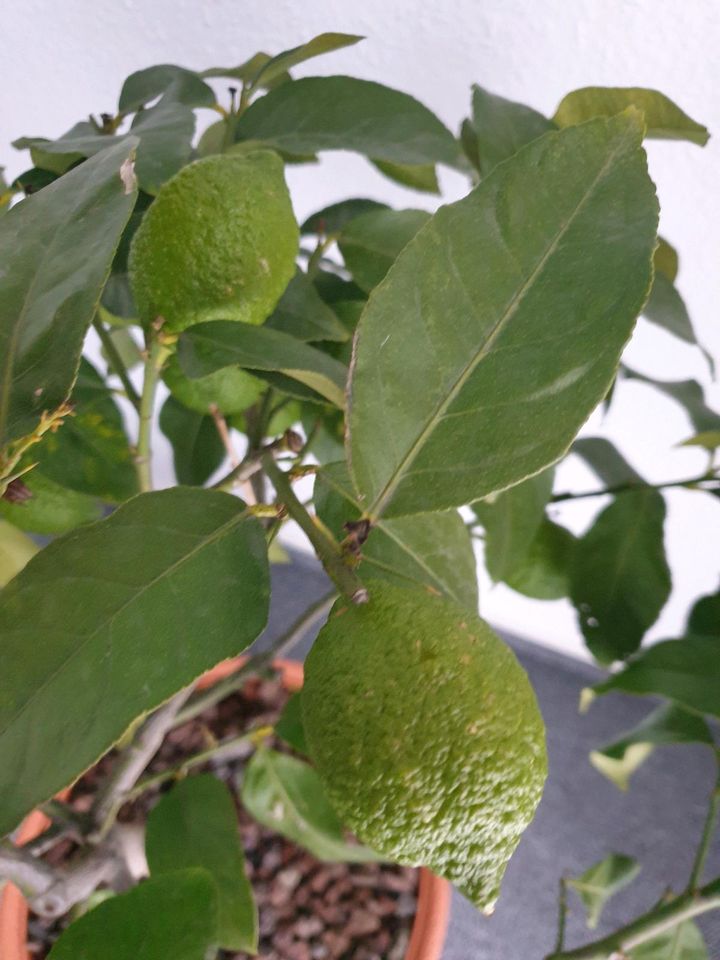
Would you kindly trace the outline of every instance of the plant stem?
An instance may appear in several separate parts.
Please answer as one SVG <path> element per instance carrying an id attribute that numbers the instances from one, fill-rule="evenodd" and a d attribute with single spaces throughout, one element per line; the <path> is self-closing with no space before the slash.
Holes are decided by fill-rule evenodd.
<path id="1" fill-rule="evenodd" d="M 695 892 L 686 892 L 666 904 L 657 906 L 624 927 L 607 936 L 580 947 L 565 951 L 557 951 L 547 956 L 544 960 L 605 960 L 613 954 L 625 955 L 630 950 L 672 929 L 682 922 L 706 912 L 720 908 L 720 876 Z"/>
<path id="2" fill-rule="evenodd" d="M 687 892 L 692 893 L 697 889 L 702 880 L 702 875 L 712 839 L 717 823 L 717 818 L 720 807 L 720 751 L 716 751 L 717 777 L 710 797 L 707 814 L 698 848 L 689 879 Z"/>
<path id="3" fill-rule="evenodd" d="M 572 500 L 576 500 L 609 495 L 635 490 L 650 489 L 660 490 L 674 488 L 693 488 L 706 489 L 697 485 L 711 481 L 718 481 L 713 475 L 705 474 L 694 478 L 677 481 L 672 481 L 656 484 L 628 483 L 613 486 L 600 490 L 577 493 L 569 492 L 558 493 L 551 497 L 551 503 L 555 503 Z"/>
<path id="4" fill-rule="evenodd" d="M 315 520 L 306 510 L 293 491 L 288 475 L 277 466 L 271 456 L 266 456 L 263 461 L 265 471 L 276 490 L 279 499 L 285 506 L 291 518 L 296 521 L 310 541 L 326 571 L 337 587 L 340 593 L 356 604 L 365 603 L 368 599 L 368 593 L 362 582 L 346 562 L 339 545 Z"/>
<path id="5" fill-rule="evenodd" d="M 122 383 L 127 398 L 139 414 L 140 410 L 140 397 L 131 381 L 126 367 L 110 333 L 97 315 L 93 320 L 93 326 L 96 331 L 105 351 L 109 364 Z"/>
<path id="6" fill-rule="evenodd" d="M 561 877 L 559 882 L 558 903 L 558 925 L 555 949 L 555 953 L 559 953 L 563 950 L 565 937 L 567 914 L 567 885 L 565 877 Z"/>
<path id="7" fill-rule="evenodd" d="M 57 874 L 55 870 L 42 860 L 36 858 L 21 847 L 17 847 L 8 842 L 0 844 L 0 881 L 6 881 L 14 883 L 25 895 L 35 896 L 43 893 L 57 881 Z"/>
<path id="8" fill-rule="evenodd" d="M 140 399 L 138 440 L 135 460 L 139 487 L 142 493 L 152 490 L 151 453 L 151 438 L 155 396 L 162 368 L 169 353 L 168 347 L 152 334 L 147 349 L 142 394 Z"/>
<path id="9" fill-rule="evenodd" d="M 302 639 L 308 630 L 329 611 L 338 594 L 333 590 L 311 605 L 298 617 L 288 630 L 279 636 L 269 649 L 249 658 L 243 666 L 233 674 L 206 690 L 198 692 L 176 715 L 173 726 L 178 726 L 196 717 L 242 687 L 248 674 L 256 672 L 269 664 L 275 659 L 281 657 L 298 642 Z"/>

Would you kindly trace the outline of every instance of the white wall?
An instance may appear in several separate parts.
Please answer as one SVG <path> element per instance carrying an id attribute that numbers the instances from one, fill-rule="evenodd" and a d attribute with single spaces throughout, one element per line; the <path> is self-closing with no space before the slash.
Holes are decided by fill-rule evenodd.
<path id="1" fill-rule="evenodd" d="M 90 112 L 112 111 L 124 76 L 155 62 L 174 62 L 194 68 L 238 63 L 258 49 L 276 52 L 328 29 L 365 34 L 366 42 L 304 66 L 297 73 L 345 73 L 378 80 L 415 94 L 455 130 L 467 110 L 472 82 L 550 113 L 567 90 L 590 84 L 651 86 L 663 90 L 716 135 L 704 150 L 688 144 L 649 143 L 650 166 L 662 203 L 662 231 L 681 251 L 679 283 L 702 341 L 720 358 L 720 95 L 720 5 L 714 0 L 444 0 L 433 4 L 415 0 L 137 0 L 7 0 L 3 18 L 3 82 L 0 91 L 0 162 L 14 175 L 27 165 L 8 143 L 23 134 L 56 136 Z M 704 457 L 691 449 L 667 454 L 668 448 L 691 433 L 687 420 L 676 406 L 640 386 L 625 386 L 602 430 L 616 441 L 637 468 L 653 481 L 690 476 L 704 468 Z M 675 594 L 652 633 L 655 638 L 679 631 L 689 598 L 717 587 L 720 534 L 720 500 L 679 491 L 671 494 L 667 540 L 674 570 Z M 289 176 L 299 218 L 325 203 L 349 195 L 369 195 L 400 205 L 432 205 L 387 182 L 360 157 L 328 154 L 322 167 L 294 169 Z M 483 612 L 497 623 L 570 651 L 582 650 L 571 610 L 563 603 L 543 604 L 527 601 L 508 590 L 483 584 Z M 688 347 L 642 324 L 627 359 L 646 372 L 669 378 L 696 377 L 708 386 L 710 400 L 720 410 L 720 387 L 710 384 L 706 368 Z M 564 506 L 562 518 L 577 531 L 587 524 L 598 502 Z M 591 490 L 592 477 L 578 464 L 561 471 L 565 486 Z M 448 173 L 444 177 L 445 199 L 455 199 L 465 189 L 461 179 Z"/>

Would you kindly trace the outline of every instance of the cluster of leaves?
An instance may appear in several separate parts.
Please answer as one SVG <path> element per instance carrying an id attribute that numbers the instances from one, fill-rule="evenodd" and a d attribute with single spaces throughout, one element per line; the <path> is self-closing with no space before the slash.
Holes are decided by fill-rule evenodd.
<path id="1" fill-rule="evenodd" d="M 471 115 L 456 138 L 423 104 L 382 84 L 341 76 L 292 79 L 293 66 L 361 38 L 327 33 L 290 51 L 200 73 L 167 64 L 128 77 L 114 113 L 81 122 L 57 140 L 22 138 L 34 165 L 5 189 L 0 204 L 0 514 L 0 570 L 7 582 L 0 599 L 0 835 L 74 779 L 153 711 L 214 664 L 247 648 L 265 627 L 269 597 L 268 548 L 286 515 L 227 495 L 237 479 L 249 481 L 261 501 L 271 479 L 284 506 L 306 531 L 341 594 L 371 603 L 348 618 L 371 676 L 377 651 L 364 643 L 368 623 L 390 653 L 381 694 L 437 719 L 435 735 L 413 722 L 403 732 L 368 691 L 356 697 L 352 667 L 334 660 L 331 621 L 309 667 L 309 693 L 283 722 L 291 745 L 306 753 L 301 711 L 316 767 L 261 747 L 246 769 L 241 798 L 251 813 L 328 860 L 376 854 L 345 841 L 338 811 L 376 850 L 401 862 L 426 863 L 449 876 L 480 906 L 492 905 L 507 859 L 535 808 L 544 776 L 544 746 L 528 681 L 486 640 L 500 664 L 488 697 L 524 698 L 528 728 L 512 742 L 507 783 L 530 763 L 526 806 L 489 811 L 509 825 L 507 846 L 486 856 L 462 838 L 469 823 L 481 834 L 482 735 L 504 736 L 482 717 L 454 711 L 456 727 L 440 720 L 451 700 L 479 709 L 456 664 L 477 667 L 479 619 L 472 532 L 482 527 L 489 575 L 534 598 L 571 598 L 588 646 L 601 663 L 631 660 L 597 689 L 659 694 L 670 702 L 592 760 L 622 784 L 655 743 L 713 739 L 703 715 L 720 716 L 717 647 L 720 595 L 703 599 L 690 614 L 687 637 L 638 651 L 671 591 L 663 544 L 664 499 L 603 438 L 574 439 L 592 410 L 628 379 L 642 380 L 684 405 L 695 429 L 688 441 L 713 452 L 720 446 L 720 415 L 708 408 L 698 383 L 654 381 L 618 364 L 639 314 L 691 345 L 696 337 L 675 282 L 678 254 L 657 235 L 658 206 L 641 145 L 644 135 L 705 143 L 708 132 L 655 90 L 590 88 L 567 95 L 552 119 L 475 87 Z M 256 946 L 256 921 L 226 792 L 213 778 L 196 777 L 173 789 L 151 813 L 147 841 L 151 880 L 100 905 L 68 929 L 51 954 L 59 960 L 117 943 L 115 956 L 203 957 L 210 946 L 249 950 Z M 323 150 L 356 150 L 396 183 L 436 195 L 439 163 L 465 172 L 474 190 L 432 215 L 356 197 L 319 211 L 297 227 L 283 182 L 283 164 L 316 163 Z M 567 453 L 584 458 L 613 497 L 587 533 L 578 539 L 552 517 L 554 466 Z M 342 756 L 405 782 L 392 838 L 376 826 L 383 793 L 355 794 Z M 178 488 L 152 492 L 149 463 L 153 409 L 158 376 L 168 389 L 158 423 L 172 445 Z M 595 919 L 607 891 L 632 872 L 614 862 L 576 881 Z M 474 785 L 462 790 L 436 774 L 446 733 Z M 286 484 L 309 465 L 315 476 L 312 519 Z M 91 325 L 101 339 L 106 370 L 82 356 Z M 445 623 L 447 645 L 414 634 L 416 621 Z M 211 85 L 220 78 L 241 86 L 224 108 Z M 343 730 L 342 751 L 329 749 L 328 710 Z M 692 488 L 718 495 L 713 462 Z M 196 138 L 196 112 L 204 108 L 222 115 Z M 61 536 L 38 553 L 22 532 Z M 247 447 L 241 463 L 227 462 L 239 434 Z M 149 939 L 142 945 L 123 939 L 140 929 Z M 477 521 L 467 524 L 458 510 L 470 505 Z M 300 450 L 287 428 L 304 431 Z"/>

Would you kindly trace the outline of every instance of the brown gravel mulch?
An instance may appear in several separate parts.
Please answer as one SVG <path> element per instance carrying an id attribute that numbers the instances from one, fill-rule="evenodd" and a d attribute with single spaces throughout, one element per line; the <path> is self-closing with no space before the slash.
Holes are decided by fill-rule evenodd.
<path id="1" fill-rule="evenodd" d="M 264 960 L 401 960 L 405 956 L 416 908 L 418 874 L 416 870 L 384 864 L 330 864 L 321 862 L 296 845 L 255 822 L 239 803 L 236 779 L 243 766 L 243 758 L 216 767 L 206 766 L 227 783 L 235 798 L 248 873 L 259 908 L 259 959 Z M 187 755 L 205 749 L 213 739 L 226 739 L 253 727 L 274 724 L 289 696 L 277 679 L 251 678 L 244 689 L 168 735 L 149 768 L 151 774 L 179 764 Z M 111 754 L 85 775 L 75 787 L 70 801 L 78 812 L 89 810 L 99 780 L 105 775 L 113 759 Z M 43 960 L 62 929 L 62 923 L 46 923 L 38 918 L 30 918 L 32 960 Z M 142 822 L 159 795 L 155 791 L 124 807 L 118 819 L 129 824 Z M 46 857 L 56 864 L 75 851 L 72 841 L 62 841 Z M 248 954 L 221 951 L 220 960 L 247 960 Z M 278 749 L 287 749 L 279 740 L 271 744 Z"/>

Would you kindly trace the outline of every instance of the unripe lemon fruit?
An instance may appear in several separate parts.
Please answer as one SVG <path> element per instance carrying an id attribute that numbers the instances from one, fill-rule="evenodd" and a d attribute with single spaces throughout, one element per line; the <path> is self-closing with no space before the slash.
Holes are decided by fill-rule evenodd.
<path id="1" fill-rule="evenodd" d="M 504 870 L 540 800 L 547 769 L 544 727 L 531 685 L 513 653 L 482 620 L 444 598 L 378 581 L 370 584 L 370 601 L 358 607 L 339 600 L 307 659 L 302 698 L 303 722 L 312 759 L 340 818 L 366 844 L 390 860 L 411 866 L 424 865 L 453 882 L 479 908 L 490 910 L 498 896 Z"/>

